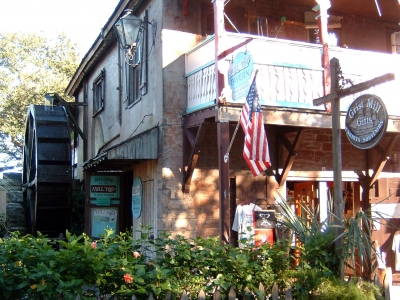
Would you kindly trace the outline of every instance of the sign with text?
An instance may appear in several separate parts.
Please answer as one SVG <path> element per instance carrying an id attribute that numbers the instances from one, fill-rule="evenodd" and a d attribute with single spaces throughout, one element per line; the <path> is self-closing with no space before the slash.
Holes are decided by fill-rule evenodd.
<path id="1" fill-rule="evenodd" d="M 230 64 L 228 72 L 228 83 L 231 88 L 232 92 L 232 100 L 237 101 L 247 96 L 249 89 L 249 81 L 250 81 L 253 69 L 253 59 L 249 52 L 245 51 L 247 52 L 242 52 L 238 53 Z"/>
<path id="2" fill-rule="evenodd" d="M 133 217 L 138 218 L 140 217 L 142 210 L 142 182 L 140 178 L 139 177 L 134 179 L 132 186 L 132 213 Z"/>
<path id="3" fill-rule="evenodd" d="M 120 183 L 119 176 L 110 176 L 104 175 L 100 176 L 96 175 L 90 176 L 90 198 L 120 198 Z"/>
<path id="4" fill-rule="evenodd" d="M 118 208 L 91 208 L 91 237 L 95 238 L 99 238 L 105 234 L 105 229 L 109 229 L 113 230 L 114 235 L 117 232 Z"/>
<path id="5" fill-rule="evenodd" d="M 377 145 L 384 135 L 386 131 L 388 119 L 388 116 L 386 108 L 382 100 L 375 95 L 370 94 L 366 94 L 355 99 L 349 108 L 346 116 L 345 129 L 346 134 L 350 142 L 356 147 L 360 149 L 369 149 Z"/>

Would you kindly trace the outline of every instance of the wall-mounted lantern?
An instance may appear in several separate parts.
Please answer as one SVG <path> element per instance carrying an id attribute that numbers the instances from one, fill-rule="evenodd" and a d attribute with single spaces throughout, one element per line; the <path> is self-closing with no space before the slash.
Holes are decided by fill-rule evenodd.
<path id="1" fill-rule="evenodd" d="M 141 34 L 145 29 L 145 25 L 148 24 L 152 25 L 153 31 L 153 35 L 155 34 L 155 30 L 156 24 L 154 20 L 152 22 L 148 22 L 132 14 L 132 10 L 128 9 L 122 17 L 114 24 L 114 28 L 117 36 L 120 47 L 125 51 L 125 55 L 127 64 L 132 65 L 132 61 L 135 66 L 139 63 L 135 57 L 135 54 L 140 44 Z"/>

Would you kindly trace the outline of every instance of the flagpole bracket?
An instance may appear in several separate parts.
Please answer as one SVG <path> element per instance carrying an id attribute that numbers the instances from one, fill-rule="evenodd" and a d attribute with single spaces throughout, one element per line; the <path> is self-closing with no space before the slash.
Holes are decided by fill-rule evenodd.
<path id="1" fill-rule="evenodd" d="M 227 163 L 229 158 L 229 153 L 226 153 L 224 156 L 224 163 Z"/>

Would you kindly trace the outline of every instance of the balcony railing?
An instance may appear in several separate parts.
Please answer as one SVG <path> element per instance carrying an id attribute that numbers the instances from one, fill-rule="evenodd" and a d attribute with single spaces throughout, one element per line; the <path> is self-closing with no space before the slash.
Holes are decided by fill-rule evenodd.
<path id="1" fill-rule="evenodd" d="M 228 76 L 229 64 L 237 53 L 247 51 L 252 55 L 254 63 L 253 70 L 258 69 L 257 83 L 261 104 L 267 106 L 322 110 L 323 106 L 313 106 L 313 100 L 323 96 L 323 70 L 321 66 L 322 45 L 321 45 L 255 36 L 229 33 L 220 40 L 220 52 L 225 51 L 242 43 L 243 47 L 218 62 L 219 72 L 223 74 L 225 79 L 225 85 L 224 94 L 228 103 L 242 102 L 245 100 L 235 101 L 228 83 Z M 360 83 L 388 73 L 395 73 L 396 80 L 376 86 L 364 92 L 377 95 L 383 100 L 390 115 L 400 116 L 400 112 L 396 107 L 400 101 L 400 57 L 396 55 L 332 47 L 328 50 L 330 58 L 338 58 L 345 79 L 349 79 L 352 84 Z M 216 97 L 215 68 L 214 60 L 215 54 L 215 38 L 211 37 L 191 51 L 186 54 L 186 73 L 188 86 L 187 113 L 214 105 Z M 341 110 L 345 112 L 353 100 L 361 94 L 356 94 L 341 99 Z"/>

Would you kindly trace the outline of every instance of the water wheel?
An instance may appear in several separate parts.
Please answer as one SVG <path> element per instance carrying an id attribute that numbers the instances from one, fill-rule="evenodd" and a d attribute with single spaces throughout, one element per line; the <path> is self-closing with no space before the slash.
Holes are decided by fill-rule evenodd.
<path id="1" fill-rule="evenodd" d="M 24 202 L 26 206 L 26 210 L 27 232 L 35 235 L 38 231 L 50 237 L 58 237 L 60 233 L 64 233 L 69 226 L 70 214 L 71 191 L 72 179 L 70 129 L 66 109 L 62 106 L 55 106 L 53 107 L 37 105 L 30 105 L 27 115 L 25 136 L 23 152 L 23 167 L 22 182 L 24 189 Z"/>

